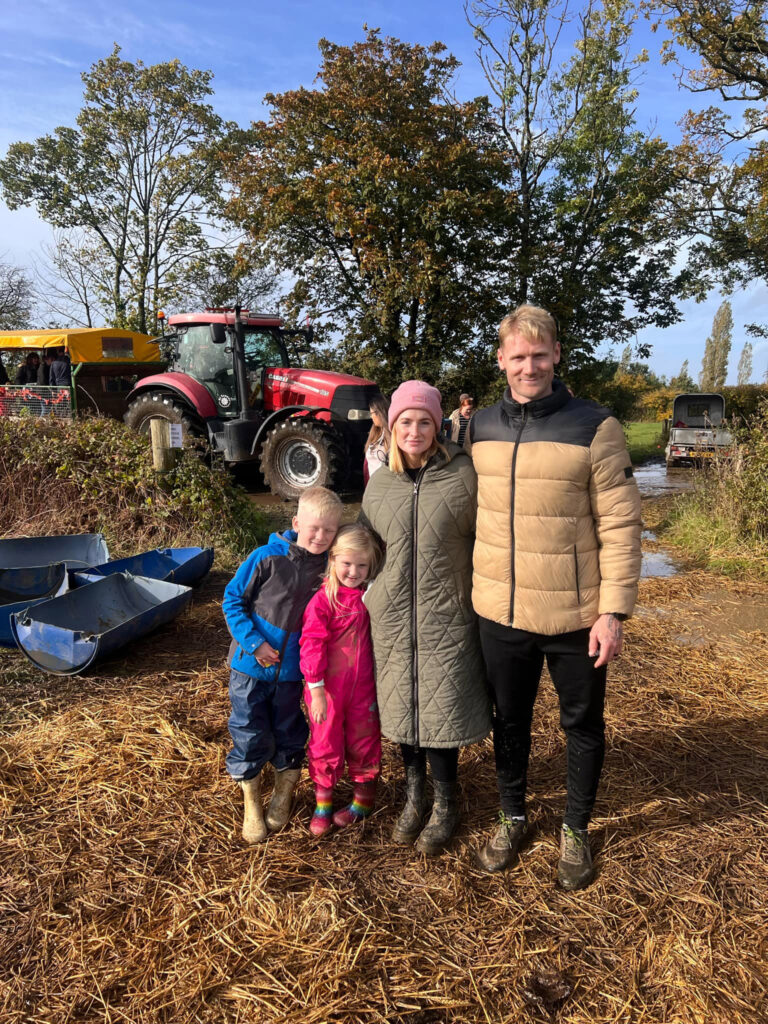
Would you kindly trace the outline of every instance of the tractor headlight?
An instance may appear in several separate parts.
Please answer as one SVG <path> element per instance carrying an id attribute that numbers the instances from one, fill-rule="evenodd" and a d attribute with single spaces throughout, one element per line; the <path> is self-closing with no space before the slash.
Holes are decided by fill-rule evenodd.
<path id="1" fill-rule="evenodd" d="M 366 408 L 367 409 L 350 409 L 347 415 L 349 420 L 363 420 L 372 418 L 370 410 Z"/>

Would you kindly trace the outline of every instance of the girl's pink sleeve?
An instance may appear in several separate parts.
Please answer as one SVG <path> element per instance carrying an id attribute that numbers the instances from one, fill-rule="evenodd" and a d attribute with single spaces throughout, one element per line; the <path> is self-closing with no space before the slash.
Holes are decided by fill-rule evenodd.
<path id="1" fill-rule="evenodd" d="M 310 601 L 304 613 L 302 630 L 300 640 L 300 665 L 302 674 L 307 682 L 316 682 L 324 679 L 327 662 L 327 646 L 329 638 L 332 610 L 324 588 L 321 588 Z"/>

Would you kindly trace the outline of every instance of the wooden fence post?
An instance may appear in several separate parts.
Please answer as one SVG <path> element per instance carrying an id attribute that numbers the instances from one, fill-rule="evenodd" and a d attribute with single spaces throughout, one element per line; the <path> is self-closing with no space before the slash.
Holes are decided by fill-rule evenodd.
<path id="1" fill-rule="evenodd" d="M 157 473 L 164 474 L 173 469 L 175 462 L 175 453 L 170 444 L 170 425 L 168 421 L 162 418 L 157 417 L 150 419 L 150 433 L 154 468 Z"/>

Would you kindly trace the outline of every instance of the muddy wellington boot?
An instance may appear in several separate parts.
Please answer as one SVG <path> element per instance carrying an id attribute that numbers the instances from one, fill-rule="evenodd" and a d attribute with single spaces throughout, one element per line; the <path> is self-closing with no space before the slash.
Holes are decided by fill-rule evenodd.
<path id="1" fill-rule="evenodd" d="M 561 831 L 560 858 L 558 864 L 558 882 L 563 889 L 570 891 L 581 889 L 589 884 L 594 876 L 594 871 L 587 830 L 576 830 L 564 824 Z"/>
<path id="2" fill-rule="evenodd" d="M 499 818 L 499 823 L 492 839 L 475 854 L 476 865 L 488 873 L 495 873 L 504 870 L 514 862 L 527 831 L 525 819 L 510 818 L 500 811 Z"/>
<path id="3" fill-rule="evenodd" d="M 406 767 L 406 791 L 407 795 L 406 804 L 395 825 L 391 837 L 393 842 L 400 845 L 413 845 L 422 829 L 426 808 L 425 788 L 426 784 L 426 765 L 419 766 L 411 765 Z"/>
<path id="4" fill-rule="evenodd" d="M 257 844 L 266 839 L 268 832 L 264 819 L 261 794 L 261 776 L 258 775 L 250 779 L 240 781 L 244 799 L 244 817 L 242 831 L 243 839 L 250 844 Z"/>
<path id="5" fill-rule="evenodd" d="M 286 769 L 275 772 L 273 792 L 266 815 L 266 823 L 270 831 L 277 831 L 283 828 L 289 820 L 292 806 L 293 794 L 300 777 L 301 769 Z"/>
<path id="6" fill-rule="evenodd" d="M 433 780 L 434 797 L 432 812 L 415 845 L 417 851 L 428 856 L 436 856 L 445 850 L 449 843 L 458 822 L 459 812 L 456 782 L 448 783 Z"/>

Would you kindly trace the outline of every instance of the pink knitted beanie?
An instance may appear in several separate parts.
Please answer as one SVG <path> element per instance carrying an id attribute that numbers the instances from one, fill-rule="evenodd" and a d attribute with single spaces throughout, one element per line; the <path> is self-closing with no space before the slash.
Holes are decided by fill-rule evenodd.
<path id="1" fill-rule="evenodd" d="M 421 409 L 427 412 L 434 420 L 437 433 L 441 431 L 442 421 L 441 394 L 439 390 L 425 382 L 417 380 L 410 380 L 401 384 L 393 393 L 389 410 L 388 423 L 390 430 L 401 413 L 407 409 Z"/>

